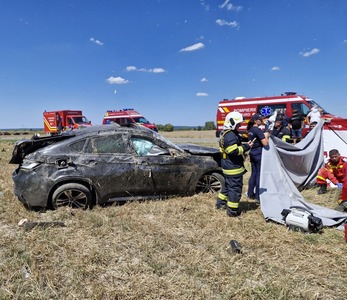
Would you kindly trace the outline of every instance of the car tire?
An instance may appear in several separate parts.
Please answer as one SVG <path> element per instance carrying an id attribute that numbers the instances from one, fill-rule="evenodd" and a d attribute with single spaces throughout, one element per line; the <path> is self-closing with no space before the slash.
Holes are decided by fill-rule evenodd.
<path id="1" fill-rule="evenodd" d="M 78 209 L 85 209 L 90 208 L 92 201 L 92 195 L 89 189 L 85 186 L 81 184 L 75 183 L 69 183 L 61 186 L 57 188 L 53 194 L 52 199 L 52 208 L 57 209 L 60 207 L 66 206 Z"/>
<path id="2" fill-rule="evenodd" d="M 198 193 L 219 193 L 221 190 L 224 183 L 224 176 L 218 173 L 213 173 L 211 174 L 204 174 L 199 180 L 197 184 L 195 192 Z"/>

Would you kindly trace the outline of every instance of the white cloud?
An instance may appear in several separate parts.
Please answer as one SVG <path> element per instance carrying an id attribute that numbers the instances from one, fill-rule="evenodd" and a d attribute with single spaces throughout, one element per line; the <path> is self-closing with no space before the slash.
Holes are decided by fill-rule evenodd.
<path id="1" fill-rule="evenodd" d="M 138 69 L 134 66 L 127 66 L 126 69 L 126 71 L 135 71 Z"/>
<path id="2" fill-rule="evenodd" d="M 217 19 L 216 22 L 218 25 L 223 26 L 238 27 L 239 25 L 239 23 L 235 21 L 229 22 L 222 19 Z"/>
<path id="3" fill-rule="evenodd" d="M 104 43 L 99 40 L 92 37 L 91 39 L 90 37 L 90 41 L 93 42 L 98 45 L 102 46 L 103 44 Z"/>
<path id="4" fill-rule="evenodd" d="M 205 77 L 204 77 L 199 81 L 203 82 L 207 82 L 209 80 Z"/>
<path id="5" fill-rule="evenodd" d="M 130 72 L 131 71 L 145 72 L 154 73 L 163 73 L 167 71 L 163 68 L 156 68 L 148 69 L 142 68 L 138 68 L 135 66 L 127 66 L 126 69 L 126 71 Z"/>
<path id="6" fill-rule="evenodd" d="M 129 83 L 129 81 L 121 77 L 114 77 L 113 76 L 109 77 L 106 81 L 108 82 L 106 83 L 113 84 L 125 84 Z"/>
<path id="7" fill-rule="evenodd" d="M 242 10 L 243 7 L 242 6 L 232 5 L 234 4 L 230 3 L 230 0 L 225 0 L 223 4 L 219 5 L 219 9 L 220 8 L 224 9 L 225 8 L 229 11 L 237 11 L 237 12 Z"/>
<path id="8" fill-rule="evenodd" d="M 312 49 L 311 51 L 307 52 L 300 52 L 300 54 L 304 57 L 308 57 L 316 54 L 320 52 L 320 50 L 316 48 Z"/>
<path id="9" fill-rule="evenodd" d="M 282 69 L 280 67 L 276 66 L 275 66 L 271 68 L 271 71 L 279 71 Z"/>
<path id="10" fill-rule="evenodd" d="M 201 42 L 197 43 L 193 45 L 189 46 L 185 48 L 183 48 L 180 50 L 178 51 L 181 52 L 189 52 L 198 50 L 203 48 L 206 46 L 202 43 Z"/>
<path id="11" fill-rule="evenodd" d="M 204 0 L 200 0 L 200 4 L 203 6 L 206 11 L 209 11 L 210 8 L 208 4 L 206 4 Z"/>
<path id="12" fill-rule="evenodd" d="M 154 68 L 149 70 L 151 71 L 149 72 L 158 73 L 164 73 L 165 71 L 165 69 L 161 68 Z"/>
<path id="13" fill-rule="evenodd" d="M 196 93 L 196 96 L 200 97 L 204 97 L 208 96 L 208 94 L 204 92 L 200 92 Z"/>

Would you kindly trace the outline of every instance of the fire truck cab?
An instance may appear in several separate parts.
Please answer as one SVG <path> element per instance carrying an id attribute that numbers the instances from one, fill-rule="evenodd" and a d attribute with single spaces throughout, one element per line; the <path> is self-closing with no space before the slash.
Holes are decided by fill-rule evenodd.
<path id="1" fill-rule="evenodd" d="M 108 110 L 105 114 L 102 123 L 104 125 L 115 123 L 122 125 L 125 125 L 133 123 L 141 125 L 157 132 L 158 130 L 155 124 L 154 124 L 150 122 L 142 115 L 138 112 L 131 108 L 125 108 L 127 109 L 117 110 Z"/>
<path id="2" fill-rule="evenodd" d="M 44 111 L 43 114 L 44 128 L 44 132 L 53 134 L 57 134 L 65 130 L 71 130 L 89 126 L 91 126 L 91 122 L 83 115 L 81 110 L 61 110 L 57 111 Z"/>
<path id="3" fill-rule="evenodd" d="M 274 114 L 276 110 L 282 110 L 289 118 L 292 116 L 293 110 L 297 109 L 305 118 L 314 105 L 323 111 L 322 118 L 328 121 L 332 119 L 343 119 L 330 114 L 319 105 L 319 104 L 308 97 L 292 92 L 287 92 L 278 96 L 262 97 L 249 98 L 239 97 L 230 100 L 226 99 L 219 102 L 217 112 L 217 118 L 216 122 L 217 124 L 216 135 L 218 138 L 223 128 L 224 121 L 226 116 L 229 112 L 236 111 L 240 112 L 244 117 L 244 121 L 241 125 L 239 131 L 245 139 L 247 138 L 247 134 L 246 130 L 248 121 L 250 120 L 253 114 L 258 113 L 265 117 L 264 119 L 268 118 Z M 305 127 L 303 130 L 303 137 L 309 129 L 309 125 L 306 119 L 305 121 Z"/>

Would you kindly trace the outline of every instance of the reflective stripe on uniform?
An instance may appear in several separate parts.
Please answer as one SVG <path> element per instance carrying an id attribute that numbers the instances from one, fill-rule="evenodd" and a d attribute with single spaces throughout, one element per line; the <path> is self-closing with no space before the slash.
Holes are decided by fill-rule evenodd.
<path id="1" fill-rule="evenodd" d="M 228 196 L 221 193 L 219 193 L 218 196 L 218 198 L 224 201 L 227 200 Z"/>
<path id="2" fill-rule="evenodd" d="M 229 154 L 230 153 L 234 151 L 238 148 L 238 145 L 236 144 L 232 144 L 234 145 L 228 146 L 229 147 L 225 148 L 225 152 Z"/>
<path id="3" fill-rule="evenodd" d="M 330 165 L 331 169 L 342 168 L 343 168 L 343 165 L 335 165 L 337 166 L 333 165 Z"/>
<path id="4" fill-rule="evenodd" d="M 224 169 L 222 169 L 223 173 L 223 174 L 228 175 L 236 175 L 243 174 L 245 172 L 245 168 L 244 167 L 240 167 L 242 168 L 228 170 Z"/>
<path id="5" fill-rule="evenodd" d="M 228 201 L 227 204 L 228 207 L 232 209 L 238 209 L 239 205 L 239 203 L 237 202 L 232 202 Z"/>
<path id="6" fill-rule="evenodd" d="M 286 141 L 290 139 L 290 136 L 288 135 L 284 135 L 282 138 L 282 140 L 286 142 Z"/>
<path id="7" fill-rule="evenodd" d="M 240 146 L 238 146 L 238 155 L 243 155 L 244 151 L 244 149 L 242 145 Z"/>
<path id="8" fill-rule="evenodd" d="M 316 178 L 322 180 L 322 181 L 326 181 L 326 178 L 323 177 L 318 175 Z"/>
<path id="9" fill-rule="evenodd" d="M 225 152 L 228 154 L 236 150 L 238 150 L 238 155 L 240 155 L 244 153 L 244 150 L 241 144 L 239 147 L 237 144 L 234 144 L 230 146 L 225 149 Z"/>

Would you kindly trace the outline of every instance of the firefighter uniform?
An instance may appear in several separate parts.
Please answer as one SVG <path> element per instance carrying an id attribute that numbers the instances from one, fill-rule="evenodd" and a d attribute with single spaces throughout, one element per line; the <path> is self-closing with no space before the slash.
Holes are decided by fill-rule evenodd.
<path id="1" fill-rule="evenodd" d="M 346 164 L 347 158 L 341 156 L 338 162 L 337 163 L 331 162 L 330 158 L 323 168 L 319 169 L 318 174 L 316 178 L 316 181 L 317 185 L 321 186 L 320 190 L 317 192 L 320 194 L 326 193 L 327 185 L 326 179 L 327 180 L 328 179 L 334 184 L 341 183 L 343 182 L 346 175 L 346 167 L 344 167 L 345 162 Z"/>
<path id="2" fill-rule="evenodd" d="M 339 197 L 338 201 L 338 205 L 335 209 L 342 212 L 346 212 L 347 210 L 347 159 L 343 157 L 340 157 L 340 162 L 338 163 L 341 163 L 341 159 L 344 162 L 341 169 L 341 166 L 338 171 L 343 174 L 340 178 L 339 181 L 342 186 L 342 190 Z M 342 176 L 342 180 L 341 178 Z"/>
<path id="3" fill-rule="evenodd" d="M 347 211 L 347 178 L 346 176 L 343 180 L 343 185 L 342 190 L 339 197 L 338 201 L 338 205 L 335 209 L 343 212 Z M 347 163 L 344 164 L 344 168 L 346 171 L 347 174 Z"/>
<path id="4" fill-rule="evenodd" d="M 225 179 L 225 183 L 221 191 L 218 195 L 216 206 L 217 209 L 226 207 L 228 216 L 234 217 L 240 215 L 239 204 L 242 195 L 243 175 L 246 171 L 244 164 L 244 153 L 250 149 L 250 145 L 241 143 L 241 139 L 237 131 L 229 129 L 221 132 L 219 144 L 222 157 L 221 165 Z"/>
<path id="5" fill-rule="evenodd" d="M 291 135 L 290 130 L 282 125 L 281 126 L 280 128 L 274 128 L 272 132 L 271 133 L 272 136 L 275 136 L 286 142 L 289 142 L 291 137 Z"/>

